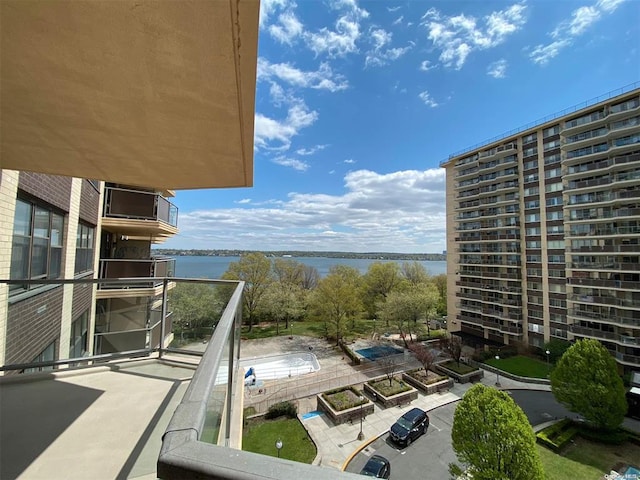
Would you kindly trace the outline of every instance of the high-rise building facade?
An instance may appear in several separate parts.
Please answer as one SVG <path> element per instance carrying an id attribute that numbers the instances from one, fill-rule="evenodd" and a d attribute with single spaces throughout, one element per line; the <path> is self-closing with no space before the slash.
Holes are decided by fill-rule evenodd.
<path id="1" fill-rule="evenodd" d="M 609 349 L 623 371 L 640 368 L 640 90 L 636 85 L 632 90 L 555 117 L 551 120 L 453 156 L 443 163 L 447 181 L 448 329 L 461 335 L 472 345 L 519 345 L 543 348 L 552 338 L 570 341 L 582 338 L 597 338 Z"/>

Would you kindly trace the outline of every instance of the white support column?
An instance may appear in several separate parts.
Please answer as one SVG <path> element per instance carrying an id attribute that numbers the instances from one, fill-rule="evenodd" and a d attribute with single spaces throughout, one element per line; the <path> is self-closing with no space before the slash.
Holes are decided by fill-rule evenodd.
<path id="1" fill-rule="evenodd" d="M 10 275 L 12 248 L 12 242 L 15 212 L 19 175 L 19 171 L 7 170 L 2 170 L 2 175 L 0 181 L 0 279 L 9 279 Z M 0 284 L 0 364 L 5 364 L 5 351 L 6 335 L 8 312 L 8 303 L 9 289 L 7 284 Z"/>

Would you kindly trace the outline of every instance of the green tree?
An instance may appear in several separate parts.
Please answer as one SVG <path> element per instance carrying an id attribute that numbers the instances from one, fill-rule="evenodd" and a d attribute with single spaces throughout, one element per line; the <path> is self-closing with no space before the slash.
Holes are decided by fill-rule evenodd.
<path id="1" fill-rule="evenodd" d="M 289 328 L 289 323 L 300 318 L 304 312 L 304 300 L 305 296 L 300 286 L 276 282 L 272 282 L 265 292 L 261 302 L 261 311 L 276 321 L 276 334 L 279 335 L 280 322 L 283 320 L 285 329 Z"/>
<path id="2" fill-rule="evenodd" d="M 219 298 L 216 294 L 216 289 L 210 285 L 198 283 L 190 283 L 178 282 L 174 289 L 170 290 L 169 299 L 170 307 L 173 313 L 173 322 L 178 328 L 182 339 L 184 339 L 184 332 L 187 331 L 213 327 L 220 318 L 224 304 L 220 303 Z"/>
<path id="3" fill-rule="evenodd" d="M 251 331 L 257 310 L 259 309 L 261 299 L 272 280 L 271 273 L 271 263 L 267 257 L 263 254 L 258 252 L 252 252 L 241 256 L 239 261 L 230 263 L 227 271 L 223 274 L 222 278 L 229 280 L 240 280 L 245 282 L 245 286 L 243 294 L 244 312 L 244 316 L 247 320 L 249 327 L 249 331 Z"/>
<path id="4" fill-rule="evenodd" d="M 616 430 L 621 424 L 627 409 L 623 382 L 617 371 L 616 363 L 610 353 L 597 339 L 584 339 L 578 341 L 566 351 L 551 374 L 551 387 L 555 398 L 570 410 L 580 414 L 588 421 L 597 427 L 606 430 Z"/>
<path id="5" fill-rule="evenodd" d="M 535 435 L 524 413 L 507 393 L 481 384 L 476 384 L 468 390 L 456 408 L 452 429 L 452 446 L 460 462 L 465 465 L 474 480 L 541 480 L 545 478 L 535 443 Z M 457 476 L 462 472 L 459 466 L 451 464 L 451 473 Z"/>
<path id="6" fill-rule="evenodd" d="M 399 265 L 395 262 L 373 262 L 369 267 L 366 274 L 363 276 L 364 284 L 364 295 L 363 299 L 366 310 L 370 317 L 374 316 L 380 302 L 386 301 L 388 294 L 399 287 L 403 280 Z"/>
<path id="7" fill-rule="evenodd" d="M 331 268 L 329 275 L 321 280 L 311 296 L 310 303 L 316 315 L 324 321 L 328 337 L 335 337 L 337 346 L 348 329 L 349 320 L 353 321 L 361 314 L 362 306 L 360 291 L 360 275 L 357 269 L 339 265 Z"/>
<path id="8" fill-rule="evenodd" d="M 415 288 L 407 291 L 393 291 L 388 294 L 386 301 L 378 303 L 379 309 L 377 313 L 378 317 L 386 322 L 387 326 L 393 324 L 397 329 L 400 336 L 403 340 L 406 348 L 408 346 L 407 337 L 410 339 L 421 330 L 421 326 L 417 323 L 424 311 L 420 296 L 416 293 Z"/>
<path id="9" fill-rule="evenodd" d="M 431 280 L 438 290 L 439 294 L 439 301 L 437 305 L 437 314 L 441 316 L 447 315 L 447 274 L 441 274 L 434 276 Z"/>
<path id="10" fill-rule="evenodd" d="M 423 283 L 429 282 L 429 275 L 426 268 L 420 263 L 416 261 L 411 262 L 402 262 L 401 269 L 402 275 L 407 281 L 413 285 L 417 285 Z"/>

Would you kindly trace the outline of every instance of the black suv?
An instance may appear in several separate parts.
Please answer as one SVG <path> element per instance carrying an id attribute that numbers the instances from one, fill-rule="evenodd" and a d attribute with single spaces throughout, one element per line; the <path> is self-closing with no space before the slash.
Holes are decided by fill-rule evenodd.
<path id="1" fill-rule="evenodd" d="M 402 445 L 409 446 L 411 442 L 427 431 L 429 424 L 429 418 L 426 412 L 419 408 L 414 408 L 402 415 L 390 429 L 390 438 L 395 442 Z"/>
<path id="2" fill-rule="evenodd" d="M 389 479 L 390 475 L 391 466 L 389 461 L 385 458 L 381 456 L 377 455 L 373 455 L 366 464 L 360 472 L 361 475 L 372 477 L 385 479 Z"/>

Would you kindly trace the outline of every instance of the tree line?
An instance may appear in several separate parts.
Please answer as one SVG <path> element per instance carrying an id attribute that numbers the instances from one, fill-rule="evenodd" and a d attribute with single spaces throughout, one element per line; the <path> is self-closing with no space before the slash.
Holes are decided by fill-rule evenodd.
<path id="1" fill-rule="evenodd" d="M 429 320 L 446 315 L 446 275 L 431 276 L 419 262 L 373 262 L 364 275 L 358 269 L 344 265 L 333 266 L 326 277 L 321 278 L 316 268 L 289 258 L 271 258 L 260 252 L 251 252 L 241 256 L 237 262 L 231 262 L 222 279 L 244 281 L 243 304 L 243 322 L 249 332 L 260 322 L 274 325 L 278 335 L 281 328 L 288 329 L 291 322 L 314 321 L 323 323 L 327 338 L 338 342 L 355 329 L 359 320 L 376 320 L 381 327 L 400 334 L 401 338 L 411 338 L 429 327 Z M 179 283 L 171 294 L 172 307 L 178 327 L 201 328 L 212 327 L 230 297 L 232 289 L 193 283 Z"/>

